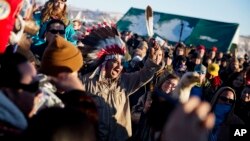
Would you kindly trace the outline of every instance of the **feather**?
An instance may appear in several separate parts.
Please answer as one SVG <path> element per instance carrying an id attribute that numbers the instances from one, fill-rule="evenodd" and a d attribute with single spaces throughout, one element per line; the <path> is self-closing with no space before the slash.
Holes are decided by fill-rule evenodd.
<path id="1" fill-rule="evenodd" d="M 102 27 L 98 29 L 98 33 L 99 31 L 104 37 L 105 38 L 111 37 L 115 37 L 115 33 L 113 33 L 113 32 L 109 26 L 105 26 L 107 27 Z"/>
<path id="2" fill-rule="evenodd" d="M 116 34 L 114 33 L 113 32 L 111 28 L 107 26 L 105 26 L 107 27 L 103 29 L 103 31 L 104 33 L 109 35 L 111 37 L 115 37 Z"/>
<path id="3" fill-rule="evenodd" d="M 81 40 L 83 44 L 90 46 L 94 46 L 98 44 L 97 40 L 98 42 L 98 39 L 97 38 L 89 36 L 85 37 L 85 38 Z"/>
<path id="4" fill-rule="evenodd" d="M 102 36 L 104 35 L 100 35 L 102 34 L 96 29 L 92 31 L 90 35 L 93 36 L 94 36 L 98 39 L 96 40 L 101 40 L 106 39 Z"/>
<path id="5" fill-rule="evenodd" d="M 119 36 L 119 33 L 116 27 L 112 26 L 111 28 L 114 34 L 118 36 Z"/>
<path id="6" fill-rule="evenodd" d="M 75 20 L 81 20 L 82 15 L 82 11 L 79 11 L 74 19 Z"/>
<path id="7" fill-rule="evenodd" d="M 186 72 L 181 78 L 181 79 L 173 92 L 173 96 L 179 99 L 181 103 L 183 103 L 187 102 L 190 96 L 190 92 L 193 86 L 194 86 L 198 83 L 200 79 L 199 78 L 199 74 L 196 72 Z"/>
<path id="8" fill-rule="evenodd" d="M 147 32 L 149 37 L 152 37 L 154 33 L 153 30 L 153 11 L 151 7 L 149 6 L 148 5 L 145 12 L 146 20 L 146 24 Z"/>
<path id="9" fill-rule="evenodd" d="M 85 51 L 89 51 L 86 53 L 85 52 L 86 57 L 85 61 L 86 60 L 88 64 L 96 65 L 103 58 L 108 55 L 118 54 L 120 55 L 124 55 L 126 51 L 125 48 L 125 43 L 121 40 L 118 30 L 114 27 L 107 26 L 103 27 L 100 27 L 95 29 L 91 31 L 89 35 L 84 37 L 84 39 L 82 39 L 82 41 L 85 45 Z"/>

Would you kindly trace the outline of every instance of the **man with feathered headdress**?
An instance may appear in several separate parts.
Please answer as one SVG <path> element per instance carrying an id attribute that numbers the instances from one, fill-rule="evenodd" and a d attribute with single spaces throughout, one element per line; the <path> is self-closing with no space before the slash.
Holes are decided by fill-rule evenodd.
<path id="1" fill-rule="evenodd" d="M 90 93 L 96 102 L 99 112 L 99 129 L 98 134 L 99 140 L 108 141 L 124 141 L 128 139 L 132 134 L 131 125 L 131 119 L 129 103 L 129 95 L 133 94 L 137 90 L 151 80 L 155 72 L 160 69 L 160 59 L 157 48 L 152 48 L 150 55 L 145 64 L 144 68 L 137 72 L 131 73 L 123 73 L 122 59 L 126 51 L 124 42 L 120 38 L 117 30 L 112 27 L 107 26 L 95 29 L 86 37 L 82 40 L 86 47 L 88 51 L 86 61 L 92 64 L 90 66 L 96 66 L 94 71 L 84 76 L 83 79 L 84 90 L 88 93 Z"/>

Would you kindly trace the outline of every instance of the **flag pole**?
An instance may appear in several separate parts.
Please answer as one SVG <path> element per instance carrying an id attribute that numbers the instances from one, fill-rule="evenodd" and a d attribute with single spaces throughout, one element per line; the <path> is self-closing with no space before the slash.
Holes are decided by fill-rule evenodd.
<path id="1" fill-rule="evenodd" d="M 184 25 L 183 20 L 181 20 L 181 27 L 179 39 L 179 42 L 181 42 L 182 32 L 183 34 L 183 29 Z"/>

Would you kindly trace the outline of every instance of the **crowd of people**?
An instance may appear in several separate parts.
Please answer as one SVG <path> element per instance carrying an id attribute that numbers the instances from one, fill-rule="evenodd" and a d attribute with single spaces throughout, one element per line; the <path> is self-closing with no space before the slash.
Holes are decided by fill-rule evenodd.
<path id="1" fill-rule="evenodd" d="M 181 42 L 169 46 L 167 42 L 160 44 L 154 37 L 144 37 L 130 31 L 118 31 L 114 24 L 104 22 L 88 30 L 83 30 L 83 24 L 78 18 L 72 21 L 68 19 L 67 0 L 48 0 L 42 8 L 37 8 L 33 0 L 23 0 L 15 16 L 15 23 L 9 37 L 9 41 L 5 46 L 4 52 L 0 54 L 0 140 L 53 141 L 208 141 L 230 141 L 230 127 L 234 125 L 242 125 L 249 126 L 250 122 L 250 61 L 247 54 L 243 57 L 239 57 L 236 49 L 228 53 L 220 52 L 220 47 L 199 45 L 186 45 Z"/>

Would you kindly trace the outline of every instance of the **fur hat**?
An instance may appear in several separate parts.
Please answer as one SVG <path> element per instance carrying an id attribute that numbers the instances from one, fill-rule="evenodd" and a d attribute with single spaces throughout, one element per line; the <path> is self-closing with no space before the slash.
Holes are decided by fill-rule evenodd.
<path id="1" fill-rule="evenodd" d="M 214 76 L 218 76 L 219 74 L 219 70 L 220 68 L 218 64 L 214 63 L 210 64 L 208 66 L 208 73 Z"/>
<path id="2" fill-rule="evenodd" d="M 74 72 L 80 70 L 83 64 L 83 58 L 81 53 L 79 49 L 69 42 L 64 39 L 64 38 L 60 36 L 56 36 L 55 39 L 51 45 L 47 47 L 45 51 L 41 62 L 41 66 L 40 71 L 45 74 L 55 76 L 59 73 L 62 72 Z"/>

